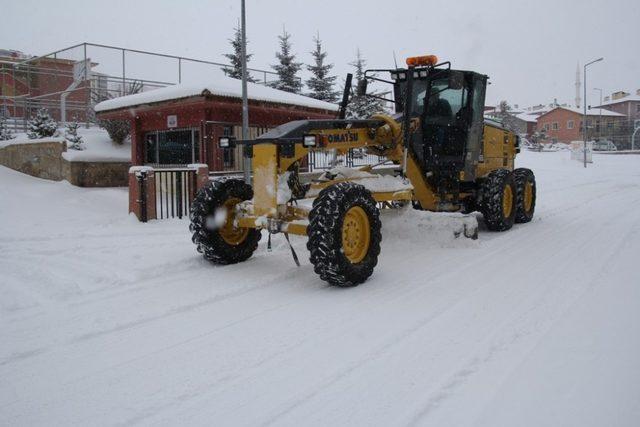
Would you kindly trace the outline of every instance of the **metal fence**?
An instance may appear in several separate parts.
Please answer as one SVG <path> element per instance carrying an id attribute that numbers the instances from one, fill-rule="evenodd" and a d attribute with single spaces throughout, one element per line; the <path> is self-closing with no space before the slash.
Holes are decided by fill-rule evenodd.
<path id="1" fill-rule="evenodd" d="M 36 57 L 22 56 L 0 60 L 0 113 L 13 119 L 14 126 L 26 130 L 27 120 L 40 108 L 47 108 L 55 119 L 63 122 L 72 120 L 90 123 L 94 119 L 93 106 L 100 101 L 130 93 L 132 87 L 136 87 L 142 92 L 179 83 L 189 80 L 209 78 L 216 73 L 220 75 L 231 66 L 223 63 L 160 53 L 85 42 Z M 259 84 L 269 84 L 277 79 L 277 73 L 260 69 L 248 68 L 249 75 Z"/>

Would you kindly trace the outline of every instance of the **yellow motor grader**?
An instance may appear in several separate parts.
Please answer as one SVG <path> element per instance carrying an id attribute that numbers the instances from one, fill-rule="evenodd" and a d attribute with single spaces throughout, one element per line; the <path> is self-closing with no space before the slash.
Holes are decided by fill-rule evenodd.
<path id="1" fill-rule="evenodd" d="M 280 233 L 307 236 L 311 262 L 322 279 L 336 286 L 354 286 L 364 282 L 372 273 L 380 254 L 381 230 L 379 207 L 412 203 L 414 208 L 438 212 L 481 212 L 487 228 L 493 231 L 509 230 L 514 223 L 530 222 L 534 213 L 536 196 L 535 176 L 530 169 L 514 169 L 514 159 L 519 150 L 519 137 L 496 123 L 485 121 L 483 116 L 487 76 L 471 71 L 452 70 L 449 62 L 438 63 L 435 55 L 407 58 L 407 68 L 367 70 L 357 89 L 359 95 L 365 95 L 368 80 L 393 84 L 396 115 L 375 115 L 367 119 L 344 119 L 348 93 L 346 88 L 339 118 L 332 120 L 305 120 L 290 122 L 273 129 L 254 140 L 242 141 L 227 137 L 219 138 L 220 148 L 231 149 L 237 144 L 244 144 L 244 155 L 252 159 L 253 186 L 238 179 L 214 180 L 200 190 L 193 201 L 190 214 L 192 239 L 203 256 L 214 263 L 231 264 L 247 260 L 256 249 L 263 230 L 270 234 Z M 351 173 L 341 170 L 325 172 L 321 178 L 306 184 L 301 183 L 299 173 L 311 151 L 345 153 L 354 149 L 361 149 L 384 158 L 396 165 L 395 185 L 379 185 L 370 167 Z M 475 237 L 477 229 L 464 231 L 466 237 Z M 296 202 L 313 197 L 312 206 Z M 377 77 L 384 72 L 389 72 L 390 81 Z"/>

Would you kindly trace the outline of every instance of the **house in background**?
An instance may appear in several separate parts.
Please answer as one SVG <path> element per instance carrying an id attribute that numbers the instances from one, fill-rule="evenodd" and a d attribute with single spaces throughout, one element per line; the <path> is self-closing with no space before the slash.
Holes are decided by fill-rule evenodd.
<path id="1" fill-rule="evenodd" d="M 640 119 L 640 89 L 638 89 L 634 95 L 623 91 L 614 92 L 610 97 L 605 97 L 602 105 L 597 106 L 596 108 L 602 108 L 622 114 L 631 120 L 636 120 Z"/>
<path id="2" fill-rule="evenodd" d="M 583 111 L 577 108 L 562 106 L 558 106 L 543 114 L 538 117 L 536 130 L 546 135 L 546 142 L 560 142 L 567 143 L 582 139 Z M 587 127 L 588 139 L 609 139 L 608 136 L 612 135 L 621 124 L 625 122 L 625 115 L 604 109 L 593 109 L 587 110 L 587 116 L 586 123 Z"/>

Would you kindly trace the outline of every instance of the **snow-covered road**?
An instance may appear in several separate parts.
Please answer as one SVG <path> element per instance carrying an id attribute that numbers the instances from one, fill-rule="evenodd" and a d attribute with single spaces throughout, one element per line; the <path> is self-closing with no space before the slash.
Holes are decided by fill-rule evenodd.
<path id="1" fill-rule="evenodd" d="M 126 215 L 126 189 L 84 189 L 37 179 L 0 167 L 0 425 L 253 425 L 606 426 L 637 426 L 640 416 L 640 156 L 595 156 L 595 163 L 585 170 L 566 153 L 526 153 L 519 156 L 519 165 L 533 168 L 538 178 L 538 207 L 534 221 L 502 234 L 481 230 L 479 241 L 446 239 L 413 212 L 385 214 L 381 260 L 369 282 L 351 289 L 330 288 L 313 273 L 302 238 L 293 241 L 304 265 L 297 269 L 283 238 L 275 237 L 273 252 L 267 253 L 264 240 L 254 257 L 242 265 L 216 267 L 196 253 L 184 220 L 139 223 Z"/>

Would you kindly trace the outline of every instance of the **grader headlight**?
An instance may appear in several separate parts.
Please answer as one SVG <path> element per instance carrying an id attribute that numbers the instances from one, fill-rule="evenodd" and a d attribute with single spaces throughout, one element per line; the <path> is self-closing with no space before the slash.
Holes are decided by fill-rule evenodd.
<path id="1" fill-rule="evenodd" d="M 437 55 L 426 55 L 422 56 L 408 57 L 406 60 L 407 66 L 411 67 L 426 66 L 432 66 L 437 64 L 438 60 Z"/>

